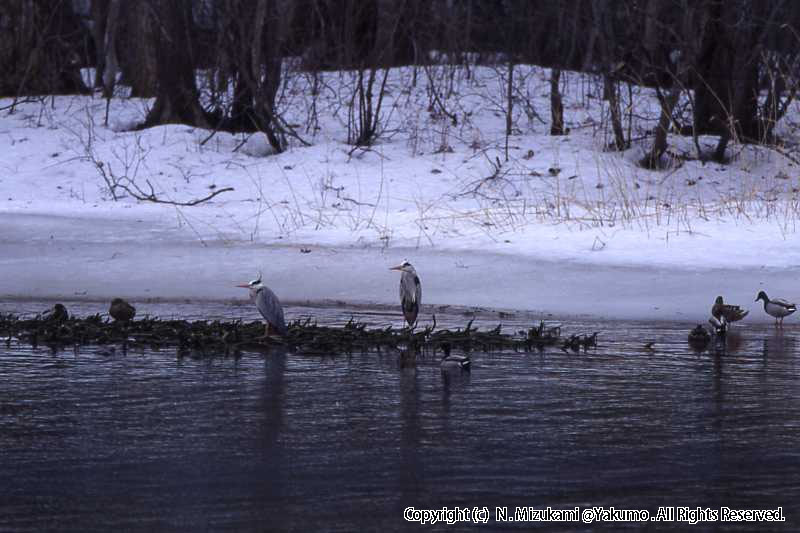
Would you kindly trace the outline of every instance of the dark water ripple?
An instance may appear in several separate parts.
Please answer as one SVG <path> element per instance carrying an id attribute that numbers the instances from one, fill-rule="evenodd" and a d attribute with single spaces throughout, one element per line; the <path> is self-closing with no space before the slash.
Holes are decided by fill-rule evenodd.
<path id="1" fill-rule="evenodd" d="M 52 530 L 331 530 L 424 529 L 402 521 L 404 507 L 503 506 L 565 507 L 598 505 L 655 510 L 659 506 L 784 508 L 787 530 L 800 525 L 800 512 L 791 506 L 800 498 L 800 412 L 797 325 L 778 335 L 770 326 L 739 326 L 739 348 L 724 356 L 693 353 L 685 343 L 691 324 L 574 322 L 564 332 L 602 331 L 600 348 L 583 355 L 552 349 L 541 354 L 474 353 L 472 374 L 441 376 L 436 358 L 421 357 L 415 369 L 399 369 L 396 354 L 336 355 L 323 358 L 289 354 L 246 354 L 241 358 L 178 359 L 172 350 L 107 354 L 101 347 L 61 352 L 0 344 L 0 530 L 29 531 Z M 381 312 L 357 312 L 376 324 L 396 319 Z M 442 316 L 439 323 L 464 325 L 464 316 Z M 339 311 L 319 311 L 332 321 L 349 319 Z M 644 341 L 655 341 L 654 352 L 643 349 Z M 434 529 L 479 529 L 438 525 Z"/>

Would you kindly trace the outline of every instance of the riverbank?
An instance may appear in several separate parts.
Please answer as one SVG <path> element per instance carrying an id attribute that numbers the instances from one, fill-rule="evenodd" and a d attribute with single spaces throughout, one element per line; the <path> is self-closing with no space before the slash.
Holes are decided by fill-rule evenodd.
<path id="1" fill-rule="evenodd" d="M 623 319 L 704 320 L 717 293 L 752 310 L 748 322 L 770 319 L 752 301 L 760 289 L 770 294 L 791 296 L 797 289 L 795 271 L 788 268 L 680 268 L 672 266 L 622 266 L 573 261 L 556 261 L 506 254 L 395 248 L 385 250 L 369 247 L 274 246 L 244 243 L 199 241 L 182 238 L 180 231 L 143 221 L 104 219 L 86 219 L 0 214 L 2 256 L 0 260 L 0 298 L 87 300 L 109 300 L 117 295 L 134 301 L 246 301 L 247 293 L 233 285 L 253 278 L 260 268 L 266 281 L 286 304 L 330 303 L 397 306 L 398 276 L 387 269 L 406 257 L 413 261 L 421 277 L 425 304 L 526 311 L 546 317 L 588 316 Z"/>
<path id="2" fill-rule="evenodd" d="M 296 124 L 308 145 L 292 140 L 284 153 L 273 154 L 263 135 L 228 134 L 175 124 L 134 131 L 154 101 L 127 97 L 124 88 L 111 100 L 107 125 L 105 99 L 89 96 L 59 96 L 45 99 L 1 100 L 0 151 L 6 155 L 0 162 L 0 298 L 107 300 L 116 295 L 139 301 L 245 301 L 246 294 L 232 285 L 253 279 L 258 270 L 285 303 L 397 306 L 397 275 L 387 269 L 407 257 L 420 272 L 424 304 L 527 311 L 539 315 L 658 320 L 704 320 L 716 295 L 754 310 L 746 320 L 769 320 L 753 301 L 759 289 L 774 297 L 798 301 L 800 183 L 791 146 L 798 145 L 796 103 L 777 127 L 788 148 L 731 143 L 726 163 L 707 160 L 718 139 L 669 136 L 670 154 L 663 170 L 646 170 L 637 164 L 649 148 L 661 108 L 653 91 L 642 86 L 630 97 L 632 146 L 623 152 L 609 151 L 608 109 L 596 76 L 563 73 L 564 114 L 570 135 L 552 137 L 542 118 L 549 115 L 549 70 L 520 64 L 516 79 L 526 104 L 515 103 L 512 134 L 506 136 L 506 118 L 495 103 L 502 71 L 478 65 L 468 73 L 442 65 L 433 69 L 456 84 L 442 103 L 458 115 L 457 123 L 428 109 L 429 81 L 412 84 L 408 68 L 390 69 L 381 136 L 368 148 L 348 145 L 343 117 L 352 72 L 323 73 L 325 92 L 313 93 L 300 72 L 293 76 L 292 99 L 281 108 L 288 123 Z"/>

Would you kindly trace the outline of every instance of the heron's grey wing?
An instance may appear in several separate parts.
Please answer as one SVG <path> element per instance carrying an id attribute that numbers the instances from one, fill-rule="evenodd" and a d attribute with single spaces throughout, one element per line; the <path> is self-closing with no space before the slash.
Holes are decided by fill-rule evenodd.
<path id="1" fill-rule="evenodd" d="M 268 287 L 263 287 L 258 292 L 256 303 L 257 307 L 263 318 L 275 328 L 280 334 L 285 335 L 287 332 L 287 327 L 285 323 L 283 311 L 282 307 L 276 295 Z"/>
<path id="2" fill-rule="evenodd" d="M 415 325 L 421 301 L 421 284 L 418 276 L 414 273 L 404 272 L 400 281 L 400 296 L 403 313 L 409 325 Z"/>

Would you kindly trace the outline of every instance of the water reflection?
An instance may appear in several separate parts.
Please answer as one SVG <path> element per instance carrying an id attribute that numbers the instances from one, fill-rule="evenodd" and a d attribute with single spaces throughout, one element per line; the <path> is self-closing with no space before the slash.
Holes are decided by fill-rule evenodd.
<path id="1" fill-rule="evenodd" d="M 403 507 L 430 508 L 459 505 L 563 507 L 594 505 L 655 509 L 660 505 L 721 506 L 768 509 L 782 504 L 788 516 L 798 496 L 800 408 L 796 329 L 741 325 L 729 334 L 725 353 L 691 351 L 686 339 L 692 324 L 585 323 L 570 325 L 577 332 L 601 330 L 598 349 L 565 353 L 557 348 L 539 353 L 471 353 L 473 372 L 441 372 L 440 353 L 331 354 L 324 358 L 277 351 L 205 358 L 179 357 L 172 350 L 113 352 L 104 347 L 57 352 L 13 344 L 0 350 L 0 448 L 5 452 L 0 471 L 4 484 L 0 507 L 0 530 L 42 530 L 64 523 L 75 529 L 124 529 L 187 530 L 210 529 L 325 530 L 404 529 Z"/>
<path id="2" fill-rule="evenodd" d="M 420 491 L 420 486 L 425 477 L 424 465 L 420 457 L 420 451 L 423 435 L 421 420 L 422 399 L 415 358 L 417 354 L 413 352 L 404 354 L 403 361 L 414 360 L 414 366 L 401 368 L 399 379 L 400 391 L 399 409 L 401 422 L 400 435 L 400 477 L 398 484 L 401 502 L 414 502 Z"/>
<path id="3" fill-rule="evenodd" d="M 768 357 L 778 357 L 783 358 L 797 353 L 796 344 L 796 340 L 794 336 L 779 329 L 775 329 L 773 334 L 765 336 L 763 340 L 762 355 L 765 359 Z"/>

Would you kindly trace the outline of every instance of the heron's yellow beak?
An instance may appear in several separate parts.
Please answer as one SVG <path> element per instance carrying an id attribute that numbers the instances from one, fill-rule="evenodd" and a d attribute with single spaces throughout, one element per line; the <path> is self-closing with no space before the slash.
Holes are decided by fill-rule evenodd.
<path id="1" fill-rule="evenodd" d="M 249 288 L 249 284 L 240 284 L 236 285 L 236 287 L 245 288 Z"/>
<path id="2" fill-rule="evenodd" d="M 392 267 L 388 270 L 394 270 L 401 271 L 403 267 L 401 266 L 403 265 L 400 265 Z"/>

